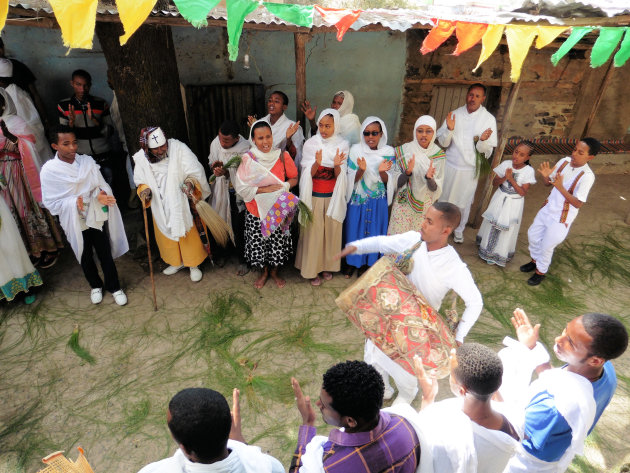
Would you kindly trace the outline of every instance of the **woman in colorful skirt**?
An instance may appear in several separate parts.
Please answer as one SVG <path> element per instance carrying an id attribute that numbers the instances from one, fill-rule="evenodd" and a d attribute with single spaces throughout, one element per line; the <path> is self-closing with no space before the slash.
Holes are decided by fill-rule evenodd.
<path id="1" fill-rule="evenodd" d="M 410 231 L 419 231 L 428 208 L 440 198 L 444 178 L 445 152 L 435 142 L 436 123 L 432 116 L 420 116 L 414 125 L 414 140 L 395 148 L 397 171 L 408 179 L 397 192 L 393 204 L 388 234 L 401 234 Z"/>
<path id="2" fill-rule="evenodd" d="M 347 213 L 344 225 L 346 243 L 373 236 L 386 235 L 388 226 L 388 208 L 392 201 L 398 175 L 392 170 L 394 162 L 394 149 L 387 145 L 388 134 L 384 123 L 379 117 L 370 116 L 365 119 L 361 128 L 361 142 L 351 147 L 348 162 L 348 190 L 351 194 L 349 198 Z M 348 279 L 357 267 L 359 271 L 359 275 L 378 260 L 380 253 L 359 254 L 352 254 L 346 257 L 347 268 L 343 271 Z"/>
<path id="3" fill-rule="evenodd" d="M 289 154 L 273 147 L 273 138 L 270 124 L 263 120 L 259 120 L 252 125 L 250 133 L 251 150 L 244 155 L 235 175 L 234 184 L 236 192 L 242 197 L 247 209 L 245 220 L 245 258 L 249 266 L 260 270 L 260 275 L 253 284 L 258 290 L 264 286 L 269 276 L 273 279 L 278 288 L 283 288 L 287 282 L 278 275 L 278 269 L 288 262 L 292 254 L 292 242 L 289 228 L 297 210 L 298 198 L 288 190 L 297 184 L 298 170 Z M 286 135 L 295 133 L 296 124 L 290 126 Z"/>

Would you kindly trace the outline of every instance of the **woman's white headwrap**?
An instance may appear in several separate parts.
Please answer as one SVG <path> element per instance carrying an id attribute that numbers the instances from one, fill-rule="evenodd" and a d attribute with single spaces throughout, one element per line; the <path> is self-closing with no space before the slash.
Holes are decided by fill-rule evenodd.
<path id="1" fill-rule="evenodd" d="M 339 134 L 343 136 L 349 143 L 351 145 L 362 142 L 360 134 L 361 123 L 358 116 L 353 113 L 353 109 L 355 101 L 353 96 L 348 90 L 343 90 L 335 93 L 335 97 L 343 94 L 343 102 L 338 111 L 341 118 L 339 125 Z"/>

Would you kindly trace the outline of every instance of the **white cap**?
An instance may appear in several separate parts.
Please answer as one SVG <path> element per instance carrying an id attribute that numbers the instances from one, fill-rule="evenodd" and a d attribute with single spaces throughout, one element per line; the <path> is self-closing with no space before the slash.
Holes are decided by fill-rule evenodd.
<path id="1" fill-rule="evenodd" d="M 0 77 L 4 77 L 4 78 L 13 76 L 13 65 L 10 59 L 4 58 L 0 58 Z"/>
<path id="2" fill-rule="evenodd" d="M 150 133 L 147 139 L 147 145 L 149 149 L 154 149 L 166 144 L 166 139 L 164 134 L 162 130 L 158 127 Z"/>

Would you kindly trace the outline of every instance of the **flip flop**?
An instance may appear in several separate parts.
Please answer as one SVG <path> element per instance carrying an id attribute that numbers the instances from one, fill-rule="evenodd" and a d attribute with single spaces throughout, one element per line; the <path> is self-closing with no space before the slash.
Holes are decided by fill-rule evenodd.
<path id="1" fill-rule="evenodd" d="M 317 277 L 310 280 L 310 284 L 315 287 L 320 286 L 321 284 L 321 279 L 318 277 Z"/>

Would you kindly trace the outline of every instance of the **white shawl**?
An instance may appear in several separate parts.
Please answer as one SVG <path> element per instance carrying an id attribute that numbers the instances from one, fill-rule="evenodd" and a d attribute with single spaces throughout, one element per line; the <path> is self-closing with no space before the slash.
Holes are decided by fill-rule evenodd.
<path id="1" fill-rule="evenodd" d="M 229 176 L 218 176 L 211 185 L 212 196 L 211 199 L 211 205 L 228 224 L 232 226 L 231 219 L 229 189 L 229 178 L 233 182 L 236 169 L 228 169 Z M 239 135 L 239 140 L 235 145 L 225 150 L 221 145 L 218 136 L 211 143 L 208 159 L 211 169 L 213 163 L 219 161 L 224 164 L 235 156 L 241 156 L 251 148 L 249 142 Z"/>
<path id="2" fill-rule="evenodd" d="M 40 177 L 42 186 L 43 204 L 53 215 L 58 215 L 62 226 L 78 261 L 82 260 L 83 240 L 79 213 L 76 203 L 79 196 L 84 196 L 84 204 L 94 209 L 102 207 L 95 197 L 102 189 L 109 195 L 113 195 L 111 188 L 103 178 L 96 163 L 90 156 L 76 154 L 75 161 L 78 166 L 61 161 L 57 156 L 43 165 Z M 108 206 L 108 230 L 113 258 L 117 258 L 129 250 L 121 215 L 117 205 Z M 101 229 L 102 222 L 92 221 L 89 212 L 86 221 L 86 226 Z"/>
<path id="3" fill-rule="evenodd" d="M 273 138 L 273 147 L 285 152 L 287 147 L 286 138 L 286 133 L 289 127 L 296 122 L 291 120 L 284 114 L 273 124 L 271 124 L 271 118 L 269 114 L 261 119 L 270 124 Z M 296 148 L 296 156 L 294 160 L 297 167 L 301 160 L 304 141 L 304 135 L 301 127 L 299 127 L 295 134 L 290 138 Z"/>
<path id="4" fill-rule="evenodd" d="M 361 123 L 358 116 L 353 113 L 354 101 L 353 95 L 348 90 L 343 90 L 335 93 L 335 97 L 343 92 L 344 100 L 338 111 L 340 116 L 339 129 L 339 134 L 350 143 L 350 146 L 361 142 Z"/>
<path id="5" fill-rule="evenodd" d="M 302 172 L 300 179 L 300 198 L 312 211 L 312 191 L 313 187 L 311 169 L 315 161 L 316 152 L 322 149 L 322 157 L 321 166 L 333 168 L 336 152 L 348 154 L 349 148 L 348 142 L 339 135 L 339 112 L 333 109 L 323 109 L 318 119 L 318 124 L 325 115 L 332 115 L 334 122 L 334 134 L 329 138 L 323 139 L 318 131 L 317 135 L 311 138 L 304 144 L 303 153 L 303 159 L 301 164 Z M 329 206 L 326 215 L 340 222 L 345 219 L 347 207 L 347 181 L 345 177 L 347 173 L 347 162 L 345 161 L 340 165 L 341 171 L 337 178 Z"/>
<path id="6" fill-rule="evenodd" d="M 378 169 L 384 158 L 385 157 L 394 157 L 394 149 L 387 144 L 388 137 L 385 123 L 378 117 L 370 116 L 366 118 L 361 126 L 361 136 L 366 127 L 375 122 L 380 124 L 382 131 L 382 135 L 380 139 L 376 150 L 372 150 L 367 144 L 364 137 L 358 144 L 353 144 L 350 150 L 348 161 L 353 163 L 354 167 L 348 166 L 347 177 L 347 200 L 349 201 L 353 193 L 358 193 L 364 195 L 363 184 L 369 189 L 374 189 L 379 181 L 381 181 Z M 386 185 L 386 192 L 388 205 L 391 205 L 393 197 L 397 184 L 397 174 L 394 164 L 387 173 L 388 175 L 388 181 Z M 357 159 L 363 157 L 366 161 L 366 169 L 363 174 L 362 179 L 355 183 L 355 177 L 358 170 Z"/>
<path id="7" fill-rule="evenodd" d="M 185 236 L 193 225 L 193 217 L 188 204 L 188 199 L 181 189 L 182 185 L 187 178 L 193 178 L 200 183 L 203 200 L 209 196 L 210 190 L 203 168 L 191 150 L 183 143 L 175 139 L 168 139 L 168 168 L 165 188 L 161 193 L 144 150 L 139 150 L 133 157 L 135 162 L 134 179 L 136 186 L 144 184 L 150 188 L 152 193 L 151 206 L 153 218 L 161 233 L 170 239 L 176 241 Z M 160 195 L 164 194 L 164 200 Z"/>

